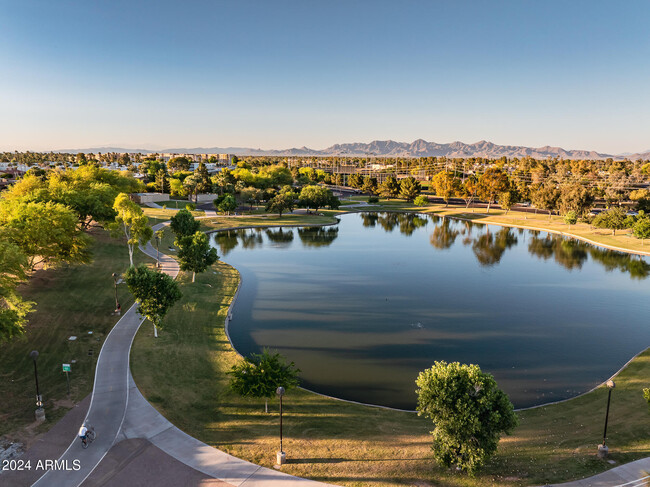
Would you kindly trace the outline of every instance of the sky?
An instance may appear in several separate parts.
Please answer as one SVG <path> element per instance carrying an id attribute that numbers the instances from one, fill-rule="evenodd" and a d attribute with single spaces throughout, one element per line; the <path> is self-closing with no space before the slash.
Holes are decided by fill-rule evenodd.
<path id="1" fill-rule="evenodd" d="M 440 143 L 490 141 L 497 144 L 539 147 L 546 145 L 611 153 L 638 152 L 650 149 L 650 2 L 644 0 L 619 2 L 592 0 L 433 1 L 289 0 L 181 1 L 95 0 L 66 1 L 0 0 L 0 132 L 0 150 L 53 150 L 107 146 L 159 149 L 174 147 L 241 147 L 280 149 L 305 146 L 319 150 L 333 144 L 391 139 L 407 143 L 419 138 Z"/>

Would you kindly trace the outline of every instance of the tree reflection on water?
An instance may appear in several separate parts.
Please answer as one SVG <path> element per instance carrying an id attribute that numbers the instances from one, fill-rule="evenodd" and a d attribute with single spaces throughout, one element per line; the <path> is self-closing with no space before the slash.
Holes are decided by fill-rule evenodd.
<path id="1" fill-rule="evenodd" d="M 381 228 L 387 233 L 393 231 L 397 228 L 402 235 L 411 236 L 419 229 L 425 227 L 431 220 L 433 229 L 429 236 L 430 243 L 435 249 L 443 250 L 452 248 L 457 242 L 459 236 L 463 236 L 461 243 L 465 246 L 470 246 L 480 265 L 486 267 L 498 265 L 506 251 L 516 245 L 520 235 L 528 244 L 527 249 L 530 254 L 542 260 L 552 260 L 567 270 L 580 270 L 589 259 L 600 264 L 608 271 L 617 270 L 637 279 L 646 279 L 650 274 L 650 265 L 643 258 L 617 251 L 605 249 L 567 237 L 538 231 L 500 227 L 497 231 L 491 230 L 490 226 L 470 221 L 414 213 L 362 212 L 360 216 L 362 225 L 367 228 Z M 303 247 L 325 247 L 331 245 L 339 236 L 339 226 L 265 229 L 259 228 L 223 231 L 215 233 L 214 242 L 224 257 L 239 244 L 246 249 L 252 249 L 264 245 L 263 235 L 277 247 L 290 247 L 297 233 Z"/>

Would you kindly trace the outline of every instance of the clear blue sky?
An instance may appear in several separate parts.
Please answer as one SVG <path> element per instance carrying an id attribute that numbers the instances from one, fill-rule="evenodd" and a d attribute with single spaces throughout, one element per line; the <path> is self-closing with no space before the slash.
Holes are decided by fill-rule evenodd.
<path id="1" fill-rule="evenodd" d="M 110 144 L 133 147 L 243 146 L 269 148 L 300 146 L 323 148 L 334 143 L 392 139 L 409 142 L 417 138 L 439 142 L 489 140 L 499 144 L 538 146 L 550 145 L 612 153 L 650 150 L 650 3 L 646 1 L 468 1 L 240 0 L 234 1 L 0 0 L 0 65 L 0 150 L 79 148 Z"/>

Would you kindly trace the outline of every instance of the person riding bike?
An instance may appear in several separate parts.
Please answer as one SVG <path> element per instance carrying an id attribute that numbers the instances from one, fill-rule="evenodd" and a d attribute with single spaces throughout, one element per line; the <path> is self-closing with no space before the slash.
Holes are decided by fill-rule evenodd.
<path id="1" fill-rule="evenodd" d="M 78 433 L 78 435 L 81 440 L 83 444 L 83 446 L 87 446 L 88 442 L 88 429 L 85 424 L 82 424 L 82 425 Z"/>

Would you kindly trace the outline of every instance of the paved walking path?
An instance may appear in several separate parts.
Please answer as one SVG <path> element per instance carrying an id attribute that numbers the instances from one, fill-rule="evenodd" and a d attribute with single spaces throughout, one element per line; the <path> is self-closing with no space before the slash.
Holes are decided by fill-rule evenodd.
<path id="1" fill-rule="evenodd" d="M 628 487 L 641 487 L 650 486 L 650 458 L 645 458 L 619 466 L 597 475 L 584 479 L 576 481 L 559 484 L 555 484 L 551 487 L 610 487 L 615 486 L 619 487 L 623 486 Z"/>
<path id="2" fill-rule="evenodd" d="M 132 341 L 143 319 L 137 312 L 135 304 L 126 312 L 106 338 L 98 359 L 93 392 L 85 421 L 93 425 L 97 432 L 97 438 L 86 451 L 82 449 L 76 436 L 59 459 L 72 466 L 75 460 L 80 462 L 79 470 L 49 471 L 33 484 L 39 487 L 68 487 L 104 485 L 228 485 L 248 487 L 321 486 L 325 484 L 291 476 L 238 459 L 199 441 L 176 428 L 151 406 L 136 387 L 129 369 L 129 357 Z M 615 486 L 638 487 L 645 485 L 643 478 L 650 469 L 650 458 L 617 467 L 592 478 L 560 485 L 564 487 L 611 487 Z M 179 272 L 178 264 L 171 257 L 161 254 L 162 270 L 174 278 Z M 155 259 L 156 252 L 150 243 L 142 251 Z M 154 230 L 162 228 L 164 224 L 155 225 Z"/>

